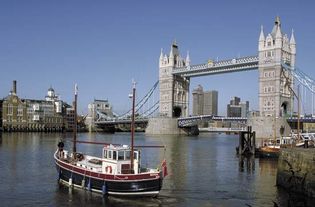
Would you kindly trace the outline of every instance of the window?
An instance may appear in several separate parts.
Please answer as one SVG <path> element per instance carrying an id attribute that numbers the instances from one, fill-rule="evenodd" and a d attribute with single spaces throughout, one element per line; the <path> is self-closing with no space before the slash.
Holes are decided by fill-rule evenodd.
<path id="1" fill-rule="evenodd" d="M 125 151 L 125 158 L 126 160 L 130 159 L 130 151 Z"/>
<path id="2" fill-rule="evenodd" d="M 267 45 L 270 46 L 271 46 L 271 41 L 268 41 Z"/>
<path id="3" fill-rule="evenodd" d="M 13 113 L 13 106 L 14 105 L 10 104 L 8 106 L 8 115 L 12 115 Z"/>
<path id="4" fill-rule="evenodd" d="M 20 104 L 18 107 L 18 110 L 17 115 L 19 116 L 23 116 L 23 108 Z"/>
<path id="5" fill-rule="evenodd" d="M 134 160 L 138 160 L 138 152 L 136 150 L 134 153 Z"/>
<path id="6" fill-rule="evenodd" d="M 117 151 L 113 151 L 113 159 L 116 160 L 117 160 Z"/>
<path id="7" fill-rule="evenodd" d="M 104 150 L 104 158 L 107 158 L 107 150 Z"/>
<path id="8" fill-rule="evenodd" d="M 108 151 L 108 159 L 111 159 L 112 157 L 112 151 Z"/>
<path id="9" fill-rule="evenodd" d="M 124 151 L 118 151 L 118 160 L 124 160 Z"/>

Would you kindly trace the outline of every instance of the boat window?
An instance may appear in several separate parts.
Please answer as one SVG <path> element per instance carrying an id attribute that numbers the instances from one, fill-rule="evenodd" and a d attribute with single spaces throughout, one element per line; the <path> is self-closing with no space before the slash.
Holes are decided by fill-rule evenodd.
<path id="1" fill-rule="evenodd" d="M 118 160 L 124 160 L 124 151 L 118 151 Z"/>
<path id="2" fill-rule="evenodd" d="M 104 150 L 104 158 L 107 158 L 107 150 Z"/>
<path id="3" fill-rule="evenodd" d="M 134 159 L 137 160 L 138 160 L 138 152 L 136 150 L 134 153 Z"/>
<path id="4" fill-rule="evenodd" d="M 117 151 L 113 151 L 113 159 L 116 160 L 117 160 Z"/>
<path id="5" fill-rule="evenodd" d="M 108 151 L 108 157 L 106 158 L 111 159 L 112 157 L 112 151 Z"/>
<path id="6" fill-rule="evenodd" d="M 125 160 L 129 160 L 130 158 L 130 151 L 125 151 Z"/>

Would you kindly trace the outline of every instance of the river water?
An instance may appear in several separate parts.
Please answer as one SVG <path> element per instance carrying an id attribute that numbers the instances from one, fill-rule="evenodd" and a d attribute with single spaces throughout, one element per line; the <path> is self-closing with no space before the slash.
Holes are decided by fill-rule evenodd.
<path id="1" fill-rule="evenodd" d="M 158 198 L 130 199 L 107 197 L 76 189 L 69 189 L 57 183 L 57 174 L 53 159 L 53 154 L 60 139 L 65 140 L 66 146 L 71 149 L 71 134 L 45 133 L 0 133 L 0 206 L 151 206 L 220 206 L 224 207 L 231 206 L 315 206 L 315 201 L 294 195 L 290 195 L 275 186 L 276 181 L 277 161 L 254 158 L 246 158 L 242 159 L 236 156 L 235 148 L 238 144 L 238 135 L 232 135 L 203 133 L 198 136 L 149 136 L 142 133 L 136 133 L 136 145 L 167 145 L 166 150 L 149 148 L 142 148 L 142 165 L 153 167 L 158 167 L 160 161 L 166 158 L 168 166 L 169 175 L 165 178 L 162 189 Z M 129 144 L 130 137 L 128 133 L 105 134 L 95 133 L 81 133 L 77 136 L 79 140 L 106 142 L 121 144 Z M 101 152 L 101 146 L 84 144 L 77 144 L 78 151 L 100 156 Z"/>

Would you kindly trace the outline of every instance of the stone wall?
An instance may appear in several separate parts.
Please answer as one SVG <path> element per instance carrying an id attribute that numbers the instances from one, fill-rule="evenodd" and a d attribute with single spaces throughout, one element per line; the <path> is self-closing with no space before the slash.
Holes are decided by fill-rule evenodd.
<path id="1" fill-rule="evenodd" d="M 315 197 L 315 149 L 313 148 L 303 149 L 305 148 L 288 148 L 282 150 L 278 162 L 277 181 L 277 185 L 283 187 L 289 191 L 295 193 L 301 193 L 307 195 L 311 197 Z"/>
<path id="2" fill-rule="evenodd" d="M 177 118 L 162 117 L 158 117 L 156 118 L 150 118 L 148 124 L 148 125 L 145 131 L 146 134 L 162 135 L 164 134 L 175 135 L 186 134 L 182 129 L 178 128 L 177 123 Z"/>
<path id="3" fill-rule="evenodd" d="M 281 125 L 284 129 L 283 137 L 284 136 L 289 136 L 291 131 L 291 128 L 287 122 L 285 118 L 280 117 L 275 119 L 274 117 L 270 117 L 258 116 L 256 117 L 249 117 L 247 122 L 248 126 L 252 126 L 252 130 L 256 132 L 256 138 L 260 139 L 262 138 L 263 139 L 274 138 L 275 133 L 276 133 L 276 137 L 280 137 L 281 136 L 280 131 Z"/>

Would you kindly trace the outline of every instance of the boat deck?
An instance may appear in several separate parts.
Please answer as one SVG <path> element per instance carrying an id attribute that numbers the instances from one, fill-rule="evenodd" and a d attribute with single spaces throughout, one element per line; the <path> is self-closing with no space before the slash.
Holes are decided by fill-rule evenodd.
<path id="1" fill-rule="evenodd" d="M 102 172 L 102 160 L 95 158 L 89 157 L 91 156 L 87 156 L 81 160 L 77 161 L 76 162 L 76 166 L 78 166 L 86 169 L 91 170 L 95 172 Z"/>

